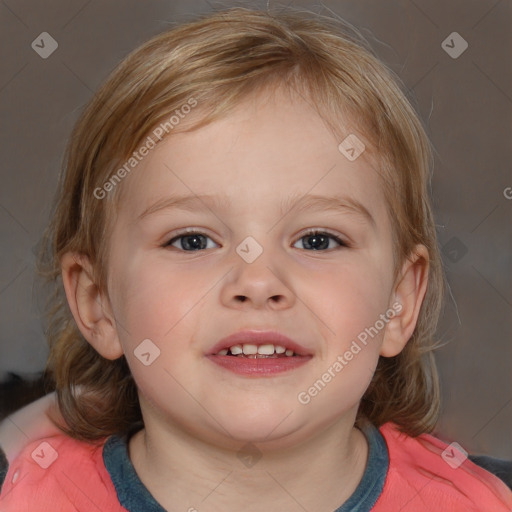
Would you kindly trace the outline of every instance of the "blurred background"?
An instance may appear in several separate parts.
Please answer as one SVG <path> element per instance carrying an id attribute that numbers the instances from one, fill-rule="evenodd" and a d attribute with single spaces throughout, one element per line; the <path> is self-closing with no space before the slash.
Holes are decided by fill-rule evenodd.
<path id="1" fill-rule="evenodd" d="M 30 398 L 42 394 L 40 377 L 48 352 L 41 324 L 41 293 L 34 287 L 36 251 L 51 208 L 65 145 L 81 109 L 120 60 L 149 37 L 202 13 L 234 6 L 279 9 L 289 6 L 341 17 L 358 28 L 370 43 L 377 55 L 402 78 L 409 98 L 420 114 L 437 153 L 432 184 L 437 226 L 450 292 L 438 333 L 439 339 L 447 343 L 437 354 L 443 390 L 443 410 L 436 434 L 447 442 L 456 441 L 469 452 L 512 459 L 512 131 L 512 2 L 508 0 L 344 0 L 317 2 L 219 2 L 195 1 L 4 0 L 0 1 L 0 112 L 1 118 L 0 235 L 0 418 Z"/>

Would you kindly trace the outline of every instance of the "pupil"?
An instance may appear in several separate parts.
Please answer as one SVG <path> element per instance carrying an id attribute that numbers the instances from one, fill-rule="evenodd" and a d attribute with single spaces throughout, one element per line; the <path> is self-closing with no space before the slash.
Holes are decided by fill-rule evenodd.
<path id="1" fill-rule="evenodd" d="M 327 236 L 319 234 L 310 235 L 305 237 L 306 243 L 304 244 L 306 248 L 316 250 L 323 249 L 327 249 L 329 244 L 329 239 Z"/>
<path id="2" fill-rule="evenodd" d="M 181 244 L 183 249 L 188 250 L 197 250 L 206 248 L 205 237 L 202 235 L 195 234 L 197 235 L 189 235 L 182 238 Z"/>

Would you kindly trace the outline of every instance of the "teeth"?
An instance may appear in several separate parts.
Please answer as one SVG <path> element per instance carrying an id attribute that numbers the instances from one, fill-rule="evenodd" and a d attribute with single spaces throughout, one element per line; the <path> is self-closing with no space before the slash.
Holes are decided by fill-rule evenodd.
<path id="1" fill-rule="evenodd" d="M 249 344 L 244 344 L 243 347 L 243 351 L 244 355 L 254 355 L 258 353 L 258 349 L 257 345 Z"/>
<path id="2" fill-rule="evenodd" d="M 267 355 L 273 355 L 274 353 L 274 345 L 270 344 L 265 344 L 267 345 L 261 345 L 257 348 L 257 352 L 258 354 Z M 245 345 L 244 347 L 244 354 L 245 352 Z"/>
<path id="3" fill-rule="evenodd" d="M 267 344 L 262 345 L 248 344 L 244 344 L 242 345 L 238 344 L 225 349 L 220 350 L 217 354 L 222 356 L 230 354 L 236 356 L 242 355 L 254 358 L 260 356 L 272 356 L 276 354 L 279 355 L 283 354 L 289 357 L 294 356 L 294 351 L 279 345 Z"/>

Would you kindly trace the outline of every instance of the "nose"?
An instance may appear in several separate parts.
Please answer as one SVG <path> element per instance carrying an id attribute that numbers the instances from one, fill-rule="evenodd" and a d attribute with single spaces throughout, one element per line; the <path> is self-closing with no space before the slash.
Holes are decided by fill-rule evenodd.
<path id="1" fill-rule="evenodd" d="M 225 306 L 238 309 L 260 309 L 281 310 L 290 308 L 294 305 L 296 298 L 287 281 L 287 275 L 282 271 L 284 263 L 279 264 L 278 260 L 267 251 L 263 251 L 262 255 L 250 264 L 235 254 L 234 266 L 227 276 L 221 292 L 221 301 Z"/>

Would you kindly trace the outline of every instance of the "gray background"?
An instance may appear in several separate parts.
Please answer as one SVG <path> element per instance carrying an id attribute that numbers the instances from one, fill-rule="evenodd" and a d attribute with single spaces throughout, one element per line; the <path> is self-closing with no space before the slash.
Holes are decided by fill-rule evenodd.
<path id="1" fill-rule="evenodd" d="M 379 56 L 400 75 L 409 90 L 409 96 L 421 114 L 437 153 L 433 186 L 439 237 L 451 292 L 439 331 L 439 338 L 450 343 L 437 353 L 443 388 L 443 414 L 436 433 L 449 442 L 456 439 L 467 451 L 512 459 L 512 204 L 503 194 L 511 184 L 512 40 L 511 34 L 512 6 L 510 0 L 391 1 L 373 0 L 340 0 L 325 3 L 291 2 L 294 7 L 303 7 L 328 14 L 330 10 L 358 27 L 369 40 Z M 210 3 L 206 2 L 63 0 L 8 0 L 0 2 L 1 54 L 0 101 L 1 116 L 0 259 L 0 379 L 10 370 L 29 377 L 43 368 L 47 351 L 41 328 L 37 295 L 33 292 L 35 248 L 47 221 L 64 147 L 80 109 L 123 56 L 151 36 L 169 27 L 171 22 L 186 22 L 196 13 L 212 11 L 213 6 L 230 7 L 236 2 Z M 58 43 L 58 50 L 44 60 L 30 46 L 41 32 L 48 32 Z M 470 44 L 467 50 L 455 60 L 440 45 L 455 30 Z M 266 2 L 251 2 L 250 6 L 265 7 Z"/>

